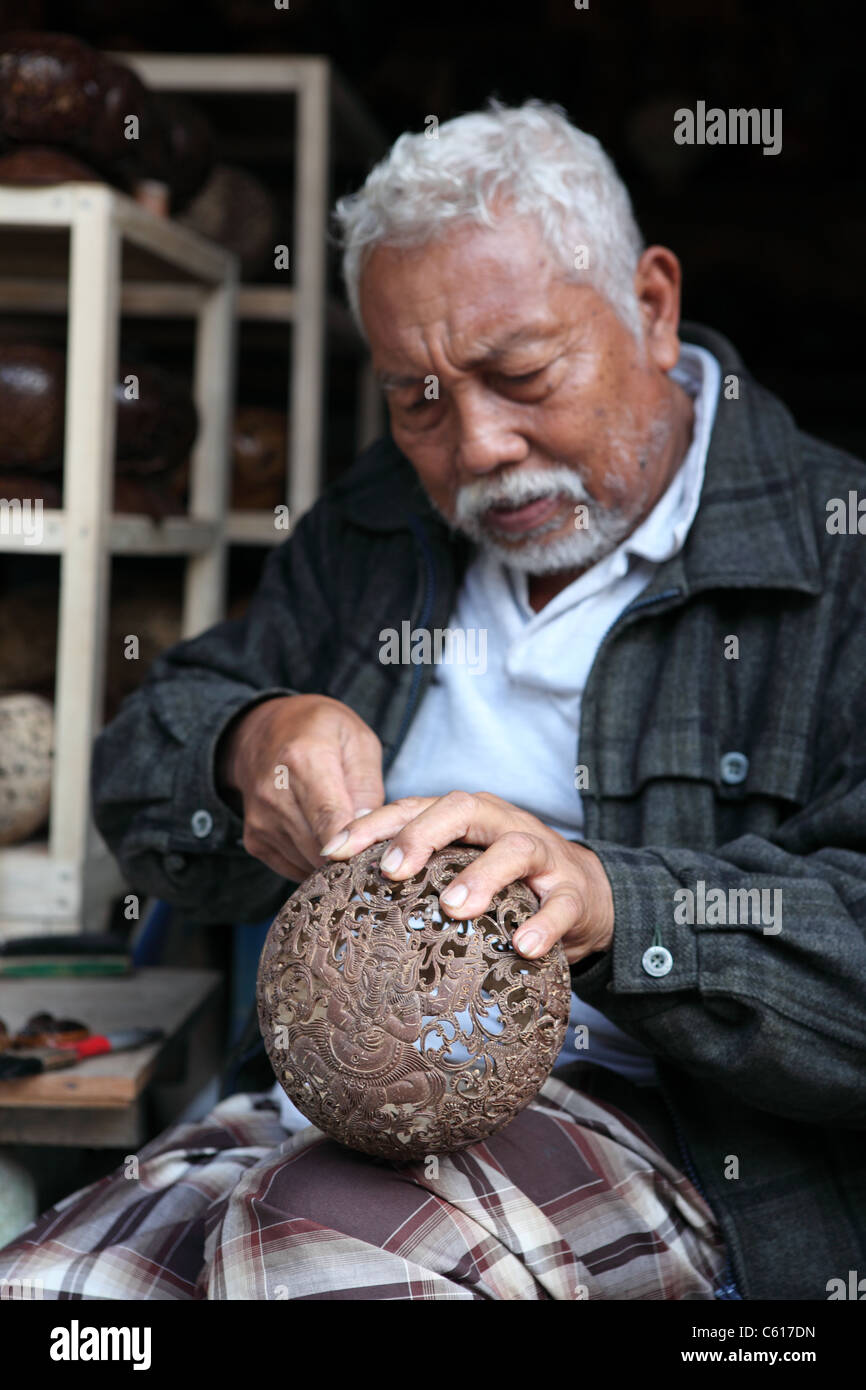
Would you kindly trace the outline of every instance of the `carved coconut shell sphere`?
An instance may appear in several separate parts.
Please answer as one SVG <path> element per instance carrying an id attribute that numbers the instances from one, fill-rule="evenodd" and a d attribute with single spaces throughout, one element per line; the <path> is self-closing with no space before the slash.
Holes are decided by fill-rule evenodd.
<path id="1" fill-rule="evenodd" d="M 457 845 L 434 853 L 422 871 L 404 882 L 390 882 L 378 871 L 384 841 L 345 862 L 335 862 L 314 873 L 290 896 L 271 926 L 260 961 L 258 980 L 259 1020 L 267 1052 L 281 1086 L 305 1116 L 334 1139 L 371 1155 L 399 1160 L 455 1151 L 493 1134 L 534 1098 L 553 1066 L 564 1040 L 570 1005 L 570 972 L 560 945 L 540 960 L 526 960 L 511 946 L 512 933 L 539 908 L 536 897 L 522 881 L 498 892 L 488 911 L 469 921 L 455 921 L 439 909 L 438 893 L 482 851 Z"/>

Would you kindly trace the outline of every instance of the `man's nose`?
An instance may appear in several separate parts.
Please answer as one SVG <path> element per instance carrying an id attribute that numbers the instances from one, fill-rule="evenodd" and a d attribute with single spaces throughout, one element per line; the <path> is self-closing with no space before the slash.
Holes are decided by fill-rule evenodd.
<path id="1" fill-rule="evenodd" d="M 506 403 L 479 391 L 471 396 L 465 396 L 456 404 L 455 415 L 457 435 L 455 453 L 458 468 L 468 474 L 484 474 L 503 464 L 522 462 L 529 454 L 529 445 L 517 430 Z"/>

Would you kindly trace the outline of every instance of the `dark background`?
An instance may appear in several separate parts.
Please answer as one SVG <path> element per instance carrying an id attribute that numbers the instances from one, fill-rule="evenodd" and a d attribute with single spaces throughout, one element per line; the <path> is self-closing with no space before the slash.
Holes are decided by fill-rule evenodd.
<path id="1" fill-rule="evenodd" d="M 103 49 L 160 51 L 320 53 L 332 58 L 392 139 L 404 129 L 422 129 L 428 113 L 442 120 L 481 105 L 491 93 L 510 103 L 534 96 L 561 103 L 574 122 L 597 136 L 611 155 L 631 192 L 644 238 L 669 244 L 684 262 L 684 316 L 710 324 L 731 338 L 756 376 L 791 406 L 801 426 L 856 452 L 866 452 L 866 431 L 860 410 L 866 293 L 861 261 L 866 221 L 862 161 L 863 62 L 857 10 L 812 3 L 758 4 L 753 0 L 646 0 L 632 5 L 591 0 L 589 10 L 575 10 L 573 0 L 510 4 L 468 0 L 407 4 L 405 0 L 292 0 L 288 10 L 277 10 L 271 0 L 215 0 L 208 4 L 179 4 L 174 0 L 14 0 L 0 0 L 2 28 L 32 27 L 72 32 Z M 710 106 L 782 107 L 783 149 L 778 156 L 764 156 L 759 146 L 679 147 L 673 143 L 673 111 L 702 99 Z M 340 174 L 339 165 L 333 195 L 355 187 L 363 170 Z"/>

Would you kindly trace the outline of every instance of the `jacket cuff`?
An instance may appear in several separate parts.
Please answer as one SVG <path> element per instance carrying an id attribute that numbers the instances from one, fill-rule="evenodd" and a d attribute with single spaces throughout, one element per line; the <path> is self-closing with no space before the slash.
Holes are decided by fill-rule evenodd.
<path id="1" fill-rule="evenodd" d="M 168 848 L 172 855 L 211 853 L 242 850 L 243 820 L 219 794 L 216 784 L 215 754 L 220 739 L 234 718 L 268 699 L 293 695 L 299 692 L 286 688 L 272 688 L 253 695 L 234 695 L 219 706 L 201 731 L 187 741 L 183 757 L 179 761 L 174 790 L 173 826 L 168 838 Z"/>
<path id="2" fill-rule="evenodd" d="M 614 930 L 612 946 L 595 964 L 592 957 L 587 957 L 587 968 L 581 971 L 582 961 L 572 968 L 572 980 L 575 989 L 587 1002 L 616 995 L 654 995 L 694 990 L 698 983 L 697 935 L 692 927 L 674 921 L 675 891 L 680 885 L 653 850 L 629 848 L 602 840 L 584 840 L 583 845 L 598 856 L 610 882 L 614 905 Z M 658 974 L 648 969 L 647 951 L 655 945 L 662 946 L 672 959 L 666 973 Z"/>
<path id="3" fill-rule="evenodd" d="M 599 993 L 605 991 L 612 980 L 613 968 L 613 949 L 603 952 L 595 952 L 585 957 L 580 961 L 570 966 L 572 989 L 582 998 L 589 992 Z"/>

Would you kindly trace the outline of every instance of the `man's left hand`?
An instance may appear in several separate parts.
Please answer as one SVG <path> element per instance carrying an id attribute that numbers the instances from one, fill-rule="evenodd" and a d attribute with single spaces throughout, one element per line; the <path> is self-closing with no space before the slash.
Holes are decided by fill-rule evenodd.
<path id="1" fill-rule="evenodd" d="M 407 880 L 422 869 L 433 852 L 457 841 L 484 848 L 484 852 L 457 875 L 439 900 L 452 918 L 469 919 L 487 910 L 495 893 L 518 879 L 524 880 L 540 900 L 540 910 L 525 922 L 514 938 L 514 944 L 524 957 L 540 958 L 560 940 L 571 965 L 591 953 L 608 950 L 613 940 L 614 906 L 610 883 L 598 857 L 584 846 L 566 840 L 532 815 L 491 794 L 454 791 L 440 798 L 402 798 L 357 818 L 320 850 L 324 858 L 345 860 L 383 839 L 391 840 L 381 859 L 381 871 L 395 881 Z"/>

